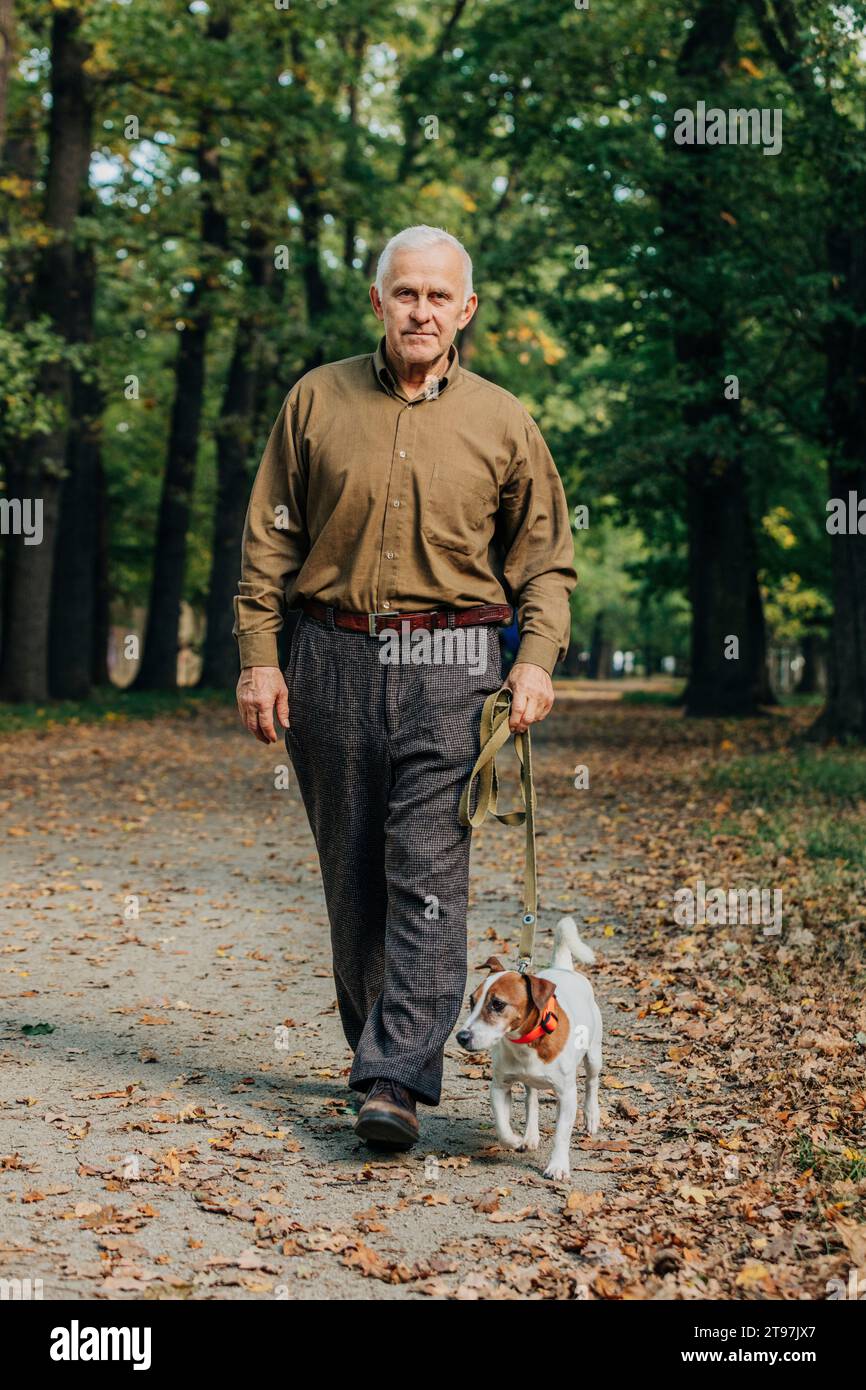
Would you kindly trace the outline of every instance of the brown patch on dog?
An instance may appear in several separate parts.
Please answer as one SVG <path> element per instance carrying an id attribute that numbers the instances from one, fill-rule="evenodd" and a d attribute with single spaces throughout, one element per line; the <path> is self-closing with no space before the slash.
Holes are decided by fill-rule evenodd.
<path id="1" fill-rule="evenodd" d="M 497 956 L 490 956 L 479 968 L 486 968 L 492 973 L 506 972 L 507 969 Z"/>
<path id="2" fill-rule="evenodd" d="M 487 1015 L 491 996 L 501 999 L 514 1009 L 515 1021 L 509 1023 L 508 1032 L 518 1032 L 522 1035 L 532 1030 L 540 1021 L 543 1012 L 555 991 L 555 982 L 532 975 L 522 975 L 518 972 L 508 972 L 488 990 L 482 1014 Z M 557 1007 L 557 1022 L 552 1034 L 543 1033 L 535 1042 L 520 1045 L 532 1048 L 543 1062 L 550 1063 L 560 1054 L 568 1038 L 570 1030 L 569 1020 L 562 1007 Z M 502 1013 L 490 1010 L 488 1022 L 502 1017 Z"/>
<path id="3" fill-rule="evenodd" d="M 495 956 L 491 956 L 483 963 L 476 968 L 481 969 L 488 969 L 489 973 L 502 973 L 507 971 L 507 967 Z M 478 992 L 486 982 L 482 982 L 481 985 L 477 986 L 471 993 L 469 997 L 469 1003 L 470 1011 L 474 1009 L 477 1001 L 476 998 Z"/>

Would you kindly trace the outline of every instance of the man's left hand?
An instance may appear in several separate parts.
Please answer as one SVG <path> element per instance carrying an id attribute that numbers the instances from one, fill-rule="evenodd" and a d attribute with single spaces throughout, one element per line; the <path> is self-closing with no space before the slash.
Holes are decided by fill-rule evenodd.
<path id="1" fill-rule="evenodd" d="M 555 699 L 551 677 L 545 669 L 537 665 L 525 662 L 518 662 L 513 665 L 502 687 L 512 690 L 512 699 L 509 726 L 513 733 L 524 733 L 531 724 L 543 720 L 551 710 Z"/>

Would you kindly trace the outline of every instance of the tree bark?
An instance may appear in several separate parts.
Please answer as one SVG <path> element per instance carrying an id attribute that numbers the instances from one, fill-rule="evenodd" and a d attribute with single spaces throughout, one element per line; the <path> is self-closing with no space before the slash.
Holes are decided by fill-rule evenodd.
<path id="1" fill-rule="evenodd" d="M 836 94 L 825 78 L 819 82 L 806 57 L 801 35 L 803 21 L 789 0 L 776 0 L 771 9 L 765 0 L 751 0 L 757 24 L 769 52 L 801 98 L 809 128 L 815 132 L 817 160 L 829 194 L 824 253 L 830 288 L 827 318 L 824 325 L 825 383 L 823 399 L 830 499 L 866 498 L 866 401 L 862 385 L 866 376 L 866 183 L 862 168 L 862 133 L 858 123 L 835 105 Z M 833 612 L 828 649 L 828 700 L 810 732 L 813 737 L 866 742 L 866 533 L 856 526 L 845 533 L 830 535 Z"/>
<path id="2" fill-rule="evenodd" d="M 66 476 L 62 485 L 60 503 L 62 522 L 57 534 L 52 591 L 49 648 L 49 686 L 53 697 L 81 699 L 91 690 L 95 610 L 95 576 L 98 516 L 98 488 L 103 396 L 92 360 L 89 369 L 83 373 L 72 369 L 70 420 L 66 457 Z M 73 320 L 69 327 L 76 343 L 93 344 L 96 267 L 91 244 L 75 251 L 75 277 L 69 288 Z"/>
<path id="3" fill-rule="evenodd" d="M 834 286 L 831 305 L 834 311 L 826 327 L 826 372 L 825 405 L 830 460 L 829 497 L 847 502 L 852 492 L 859 501 L 866 500 L 866 361 L 866 238 L 863 221 L 866 192 L 861 178 L 859 190 L 851 186 L 851 227 L 830 229 L 828 256 Z M 866 742 L 866 515 L 857 526 L 830 536 L 833 608 L 828 655 L 828 701 L 819 722 L 819 732 L 828 737 Z"/>
<path id="4" fill-rule="evenodd" d="M 237 644 L 232 634 L 233 618 L 233 601 L 239 577 L 242 534 L 249 489 L 248 464 L 254 431 L 254 413 L 260 354 L 260 329 L 252 316 L 239 323 L 216 436 L 217 462 L 217 492 L 211 569 L 206 610 L 207 621 L 201 684 L 222 688 L 235 685 L 238 675 Z"/>
<path id="5" fill-rule="evenodd" d="M 11 220 L 4 205 L 0 201 L 0 237 L 9 237 L 4 254 L 5 264 L 4 271 L 5 289 L 3 309 L 5 326 L 11 331 L 22 330 L 31 317 L 34 255 L 31 244 L 23 245 L 10 236 Z M 11 175 L 33 185 L 36 179 L 37 147 L 34 132 L 28 132 L 7 138 L 0 166 L 4 175 Z M 27 455 L 28 441 L 11 439 L 4 441 L 6 452 L 4 463 L 6 496 L 21 497 L 25 490 L 23 463 Z M 5 642 L 10 620 L 9 606 L 10 596 L 9 572 L 11 539 L 2 535 L 0 539 L 0 644 Z"/>
<path id="6" fill-rule="evenodd" d="M 23 536 L 9 537 L 6 608 L 7 622 L 0 665 L 0 694 L 9 701 L 42 700 L 48 697 L 49 626 L 55 540 L 58 525 L 61 484 L 64 475 L 72 372 L 63 356 L 42 366 L 37 387 L 52 411 L 51 428 L 29 439 L 15 487 L 20 497 L 42 501 L 42 540 L 29 546 Z M 51 49 L 52 73 L 45 203 L 45 222 L 53 235 L 38 257 L 31 307 L 35 315 L 46 315 L 60 337 L 69 341 L 74 335 L 75 304 L 69 290 L 75 275 L 74 226 L 85 196 L 91 148 L 92 103 L 90 85 L 83 67 L 92 50 L 79 33 L 82 17 L 78 8 L 54 10 Z"/>
<path id="7" fill-rule="evenodd" d="M 660 193 L 664 271 L 673 292 L 674 349 L 682 380 L 691 390 L 682 415 L 687 437 L 695 442 L 686 460 L 686 509 L 688 533 L 688 586 L 692 618 L 690 673 L 684 697 L 686 713 L 693 716 L 742 715 L 756 712 L 761 699 L 770 696 L 766 665 L 763 614 L 757 578 L 757 554 L 740 443 L 739 401 L 724 396 L 726 320 L 723 285 L 710 274 L 709 264 L 717 248 L 720 223 L 714 175 L 720 163 L 715 146 L 671 143 L 671 160 L 676 162 Z M 735 57 L 735 34 L 740 0 L 703 0 L 676 64 L 678 76 L 687 80 L 690 90 L 713 95 Z"/>
<path id="8" fill-rule="evenodd" d="M 101 454 L 97 451 L 95 484 L 96 530 L 93 573 L 94 610 L 92 627 L 91 676 L 92 685 L 104 687 L 111 683 L 108 662 L 108 653 L 110 634 L 111 591 L 109 565 L 109 525 L 107 487 Z"/>
<path id="9" fill-rule="evenodd" d="M 9 75 L 14 57 L 16 32 L 14 9 L 12 0 L 0 0 L 0 159 L 2 159 L 6 135 L 8 101 L 7 97 Z"/>
<path id="10" fill-rule="evenodd" d="M 605 616 L 604 611 L 599 611 L 596 615 L 594 620 L 590 644 L 590 650 L 587 674 L 588 678 L 593 680 L 608 679 L 611 673 L 611 645 L 604 634 Z"/>
<path id="11" fill-rule="evenodd" d="M 199 117 L 197 165 L 202 188 L 201 229 L 203 252 L 199 277 L 190 293 L 183 317 L 185 326 L 180 335 L 168 448 L 159 512 L 142 664 L 135 682 L 136 689 L 177 689 L 178 633 L 186 563 L 187 543 L 204 396 L 207 339 L 213 319 L 213 305 L 218 263 L 228 248 L 227 220 L 217 204 L 220 179 L 219 160 L 219 128 L 210 111 L 204 110 Z M 219 13 L 208 23 L 208 37 L 224 41 L 230 33 L 229 19 Z"/>

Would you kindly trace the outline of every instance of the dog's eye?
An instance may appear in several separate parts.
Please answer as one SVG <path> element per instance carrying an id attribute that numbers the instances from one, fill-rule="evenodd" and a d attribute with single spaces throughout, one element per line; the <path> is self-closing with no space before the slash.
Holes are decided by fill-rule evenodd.
<path id="1" fill-rule="evenodd" d="M 494 997 L 491 1001 L 491 1009 L 497 1012 L 501 1011 L 504 1007 L 504 1002 Z"/>

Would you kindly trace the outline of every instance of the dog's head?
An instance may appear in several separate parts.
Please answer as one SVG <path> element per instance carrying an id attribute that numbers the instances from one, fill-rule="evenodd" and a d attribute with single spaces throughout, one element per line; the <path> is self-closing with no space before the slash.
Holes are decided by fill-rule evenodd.
<path id="1" fill-rule="evenodd" d="M 489 973 L 470 995 L 468 1020 L 456 1035 L 457 1042 L 468 1052 L 486 1051 L 505 1036 L 519 1037 L 537 1023 L 543 1009 L 555 991 L 555 985 L 552 981 L 528 974 L 507 970 L 498 957 L 491 956 L 483 965 Z"/>

